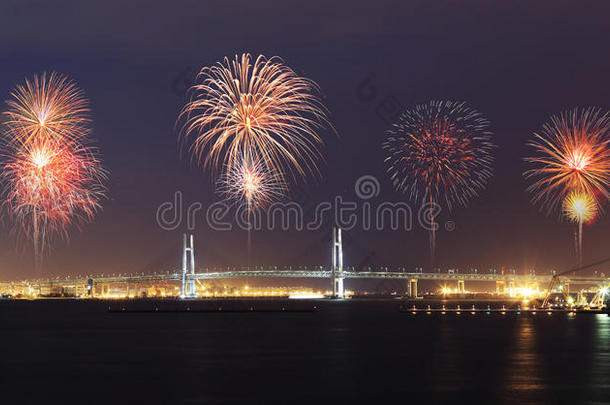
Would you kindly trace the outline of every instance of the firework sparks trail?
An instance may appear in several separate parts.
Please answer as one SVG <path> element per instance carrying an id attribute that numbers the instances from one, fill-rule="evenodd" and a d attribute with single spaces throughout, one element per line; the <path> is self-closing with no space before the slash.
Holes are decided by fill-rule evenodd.
<path id="1" fill-rule="evenodd" d="M 232 167 L 250 153 L 256 153 L 249 158 L 260 160 L 268 172 L 273 172 L 284 181 L 287 172 L 295 179 L 305 179 L 310 174 L 318 174 L 317 162 L 320 158 L 320 148 L 323 143 L 317 132 L 328 124 L 325 108 L 318 97 L 319 88 L 312 80 L 299 76 L 277 57 L 269 59 L 261 55 L 253 62 L 250 54 L 242 54 L 231 61 L 226 57 L 222 63 L 209 67 L 204 67 L 197 76 L 197 84 L 190 89 L 191 97 L 181 112 L 178 121 L 184 123 L 181 127 L 181 140 L 184 145 L 188 145 L 193 157 L 215 176 L 218 169 L 225 168 L 226 173 L 232 173 Z"/>
<path id="2" fill-rule="evenodd" d="M 428 204 L 440 204 L 450 210 L 456 205 L 466 206 L 470 200 L 478 195 L 478 191 L 484 188 L 492 174 L 491 166 L 493 159 L 491 152 L 494 146 L 491 140 L 492 134 L 488 129 L 490 124 L 480 113 L 461 102 L 443 101 L 432 101 L 403 112 L 398 120 L 388 132 L 388 137 L 383 146 L 388 154 L 386 160 L 390 176 L 396 189 L 408 195 L 411 200 L 421 205 Z M 430 231 L 430 249 L 433 262 L 436 242 L 434 217 Z"/>

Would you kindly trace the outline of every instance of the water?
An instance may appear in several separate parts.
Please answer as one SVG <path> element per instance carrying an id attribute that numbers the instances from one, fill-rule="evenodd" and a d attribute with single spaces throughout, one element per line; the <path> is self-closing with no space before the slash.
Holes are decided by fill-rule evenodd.
<path id="1" fill-rule="evenodd" d="M 516 403 L 608 403 L 610 399 L 610 317 L 602 315 L 539 314 L 535 316 L 508 314 L 414 315 L 398 312 L 398 301 L 337 302 L 319 301 L 320 311 L 313 313 L 108 313 L 107 303 L 95 301 L 47 300 L 43 301 L 0 301 L 1 352 L 0 395 L 3 403 L 100 403 L 229 404 L 244 403 L 267 404 L 316 403 L 478 403 L 493 404 Z"/>

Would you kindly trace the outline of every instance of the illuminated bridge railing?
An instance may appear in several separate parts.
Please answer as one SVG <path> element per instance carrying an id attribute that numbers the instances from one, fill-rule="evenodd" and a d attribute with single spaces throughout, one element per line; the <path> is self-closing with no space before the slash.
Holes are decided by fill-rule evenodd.
<path id="1" fill-rule="evenodd" d="M 535 282 L 550 282 L 552 275 L 531 275 L 483 273 L 441 273 L 372 271 L 345 271 L 341 273 L 344 278 L 349 279 L 404 279 L 433 280 L 445 281 L 449 280 L 480 281 L 486 281 L 490 282 L 499 281 L 513 281 L 518 283 Z M 248 278 L 331 278 L 332 272 L 325 270 L 313 270 L 307 271 L 299 270 L 295 271 L 287 270 L 243 270 L 241 271 L 227 271 L 219 272 L 197 273 L 193 275 L 188 275 L 188 279 L 201 279 Z M 563 281 L 574 283 L 580 283 L 601 282 L 610 279 L 604 276 L 564 276 Z"/>
<path id="2" fill-rule="evenodd" d="M 385 271 L 342 271 L 341 275 L 346 279 L 365 279 L 426 280 L 449 281 L 456 280 L 490 282 L 502 281 L 507 282 L 513 281 L 521 284 L 530 282 L 549 283 L 553 275 L 524 275 L 508 273 L 504 274 L 490 273 L 448 273 Z M 43 285 L 68 286 L 72 285 L 87 284 L 90 279 L 96 284 L 117 283 L 133 283 L 167 281 L 181 281 L 181 272 L 168 272 L 155 274 L 136 274 L 104 276 L 83 276 L 67 278 L 58 278 L 42 280 L 26 280 L 1 284 L 10 284 L 14 286 Z M 238 279 L 243 278 L 314 278 L 331 279 L 332 273 L 328 270 L 322 270 L 318 267 L 307 270 L 283 270 L 271 269 L 215 271 L 201 272 L 187 275 L 188 280 Z M 582 283 L 598 283 L 610 280 L 608 276 L 602 275 L 596 276 L 568 275 L 561 278 L 564 282 L 577 284 Z"/>

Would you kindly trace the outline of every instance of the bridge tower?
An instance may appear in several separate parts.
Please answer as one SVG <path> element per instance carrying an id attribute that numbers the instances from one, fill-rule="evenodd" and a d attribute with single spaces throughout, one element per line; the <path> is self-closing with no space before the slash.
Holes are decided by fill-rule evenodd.
<path id="1" fill-rule="evenodd" d="M 194 246 L 194 239 L 192 233 L 191 235 L 183 234 L 183 246 L 182 269 L 181 298 L 191 297 L 195 297 L 195 281 L 192 279 L 187 281 L 187 275 L 189 271 L 191 275 L 195 273 Z"/>
<path id="2" fill-rule="evenodd" d="M 332 284 L 332 297 L 341 299 L 344 298 L 344 288 L 343 265 L 342 240 L 341 228 L 337 227 L 333 227 L 332 254 L 332 268 L 331 272 Z"/>
<path id="3" fill-rule="evenodd" d="M 461 295 L 464 295 L 466 291 L 465 288 L 465 280 L 461 279 L 458 279 L 457 284 L 457 293 Z"/>
<path id="4" fill-rule="evenodd" d="M 409 291 L 408 291 L 410 299 L 411 298 L 417 298 L 418 294 L 418 280 L 415 278 L 413 278 L 409 280 Z"/>

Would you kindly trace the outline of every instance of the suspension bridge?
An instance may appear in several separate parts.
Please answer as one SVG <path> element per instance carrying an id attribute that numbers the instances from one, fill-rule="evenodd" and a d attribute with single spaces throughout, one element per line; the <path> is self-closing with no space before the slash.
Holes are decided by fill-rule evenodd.
<path id="1" fill-rule="evenodd" d="M 266 268 L 197 272 L 195 265 L 195 248 L 193 235 L 183 235 L 182 254 L 182 268 L 166 273 L 84 276 L 0 283 L 0 291 L 5 292 L 9 289 L 15 290 L 27 288 L 34 291 L 49 290 L 53 288 L 80 288 L 88 296 L 94 296 L 94 286 L 99 285 L 109 285 L 119 283 L 131 285 L 154 282 L 178 282 L 180 286 L 180 297 L 185 298 L 196 298 L 196 282 L 205 280 L 262 278 L 277 279 L 287 278 L 310 279 L 326 279 L 330 281 L 332 297 L 340 299 L 345 298 L 345 280 L 354 279 L 401 280 L 408 282 L 408 296 L 418 297 L 418 282 L 424 280 L 443 282 L 455 282 L 458 287 L 454 290 L 458 294 L 465 294 L 465 282 L 495 282 L 498 294 L 513 291 L 515 287 L 536 284 L 545 286 L 553 282 L 554 287 L 560 287 L 564 293 L 569 290 L 569 285 L 596 286 L 599 291 L 610 286 L 610 278 L 603 273 L 596 275 L 586 275 L 562 273 L 559 282 L 556 275 L 518 274 L 514 272 L 499 272 L 484 273 L 476 271 L 465 273 L 454 270 L 443 272 L 408 272 L 404 270 L 392 271 L 360 271 L 344 267 L 343 256 L 342 229 L 333 227 L 331 247 L 331 265 L 329 269 L 323 266 L 306 269 L 278 269 L 274 267 Z"/>

